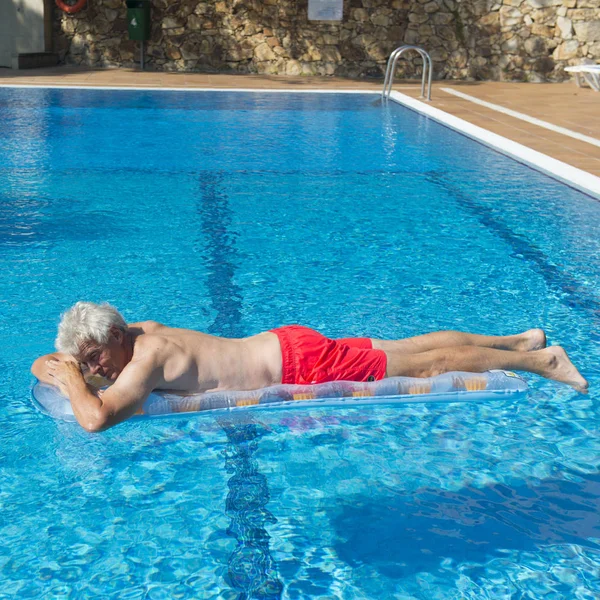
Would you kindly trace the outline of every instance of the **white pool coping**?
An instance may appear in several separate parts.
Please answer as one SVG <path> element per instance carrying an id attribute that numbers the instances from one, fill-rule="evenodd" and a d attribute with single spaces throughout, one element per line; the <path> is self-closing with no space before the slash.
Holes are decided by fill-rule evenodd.
<path id="1" fill-rule="evenodd" d="M 505 107 L 500 105 L 489 102 L 450 88 L 443 87 L 439 90 L 476 104 L 515 118 L 578 140 L 595 146 L 600 147 L 600 140 L 554 124 Z"/>
<path id="2" fill-rule="evenodd" d="M 428 104 L 401 93 L 394 91 L 390 97 L 395 101 L 435 120 L 452 129 L 502 153 L 518 161 L 534 168 L 553 178 L 594 197 L 600 200 L 600 178 L 583 170 L 577 168 L 494 133 L 438 109 Z"/>
<path id="3" fill-rule="evenodd" d="M 438 122 L 449 128 L 542 172 L 548 176 L 600 200 L 600 178 L 585 171 L 577 168 L 475 125 L 436 108 L 427 103 L 393 90 L 390 95 L 390 99 Z M 0 87 L 50 89 L 113 90 L 200 92 L 287 93 L 363 94 L 380 96 L 382 92 L 374 90 L 314 89 L 233 88 L 206 88 L 139 86 L 101 86 L 44 84 L 14 84 L 0 82 Z"/>

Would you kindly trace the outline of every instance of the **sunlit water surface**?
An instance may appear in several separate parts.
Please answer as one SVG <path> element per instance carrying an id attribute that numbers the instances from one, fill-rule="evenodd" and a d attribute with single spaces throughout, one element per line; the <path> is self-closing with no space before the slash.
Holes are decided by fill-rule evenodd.
<path id="1" fill-rule="evenodd" d="M 393 103 L 383 108 L 366 95 L 271 94 L 18 89 L 0 89 L 0 368 L 0 598 L 166 598 L 273 599 L 280 598 L 407 599 L 600 598 L 600 438 L 598 434 L 599 242 L 600 203 Z M 525 401 L 257 412 L 132 420 L 98 436 L 38 414 L 29 401 L 30 362 L 52 348 L 59 313 L 78 299 L 114 302 L 130 321 L 149 319 L 228 336 L 243 336 L 296 321 L 335 336 L 403 337 L 448 327 L 500 335 L 542 325 L 552 343 L 563 344 L 592 384 L 589 397 L 579 396 L 565 386 L 528 376 L 531 391 Z"/>

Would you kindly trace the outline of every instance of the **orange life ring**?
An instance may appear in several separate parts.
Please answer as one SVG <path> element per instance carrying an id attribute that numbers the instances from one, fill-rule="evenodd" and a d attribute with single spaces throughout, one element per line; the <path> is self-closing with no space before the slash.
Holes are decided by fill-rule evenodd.
<path id="1" fill-rule="evenodd" d="M 65 12 L 69 14 L 73 14 L 78 12 L 82 10 L 85 6 L 88 0 L 77 0 L 74 5 L 69 5 L 64 2 L 64 0 L 55 0 L 58 7 Z"/>

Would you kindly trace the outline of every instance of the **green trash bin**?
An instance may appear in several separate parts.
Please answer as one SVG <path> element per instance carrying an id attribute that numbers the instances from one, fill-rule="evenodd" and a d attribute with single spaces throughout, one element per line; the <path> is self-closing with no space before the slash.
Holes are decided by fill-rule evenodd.
<path id="1" fill-rule="evenodd" d="M 129 39 L 139 41 L 144 41 L 150 39 L 150 18 L 151 2 L 147 0 L 126 0 Z"/>

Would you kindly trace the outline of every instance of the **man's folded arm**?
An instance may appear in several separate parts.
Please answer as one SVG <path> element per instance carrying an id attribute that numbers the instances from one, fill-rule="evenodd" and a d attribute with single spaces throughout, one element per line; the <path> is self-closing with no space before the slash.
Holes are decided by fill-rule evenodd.
<path id="1" fill-rule="evenodd" d="M 51 360 L 63 361 L 64 362 L 68 361 L 77 363 L 81 369 L 84 379 L 92 388 L 96 389 L 113 384 L 99 375 L 93 375 L 83 364 L 78 362 L 74 357 L 68 354 L 57 352 L 45 355 L 36 359 L 31 366 L 31 373 L 42 383 L 53 385 L 58 384 L 48 371 L 47 362 Z"/>
<path id="2" fill-rule="evenodd" d="M 47 367 L 47 361 L 52 360 L 78 362 L 71 355 L 59 352 L 55 352 L 50 354 L 44 355 L 36 359 L 31 366 L 31 372 L 40 382 L 52 385 L 56 385 L 56 383 L 49 373 Z"/>
<path id="3" fill-rule="evenodd" d="M 111 387 L 103 392 L 95 393 L 83 382 L 76 383 L 69 390 L 69 396 L 74 413 L 80 425 L 90 432 L 96 432 L 105 430 L 131 417 L 139 411 L 147 398 L 162 378 L 162 369 L 145 362 L 133 362 L 128 364 Z"/>

